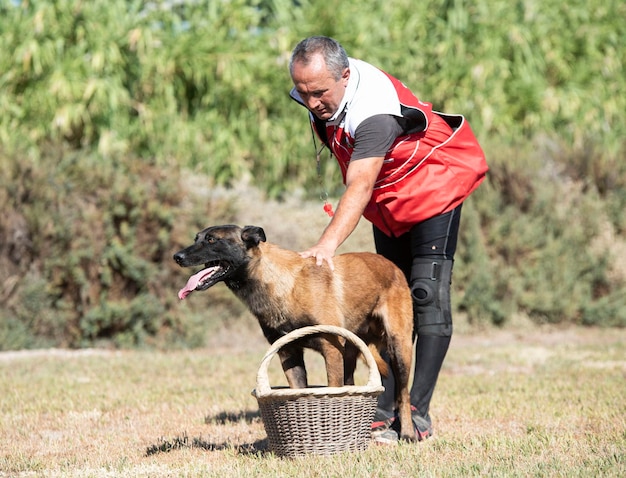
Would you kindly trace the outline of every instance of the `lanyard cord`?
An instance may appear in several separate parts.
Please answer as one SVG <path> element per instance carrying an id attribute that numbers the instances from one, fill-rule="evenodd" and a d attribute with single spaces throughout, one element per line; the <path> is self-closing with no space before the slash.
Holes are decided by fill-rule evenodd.
<path id="1" fill-rule="evenodd" d="M 323 150 L 326 145 L 323 142 L 318 150 L 316 136 L 313 126 L 312 122 L 310 122 L 310 126 L 312 135 L 315 156 L 316 158 L 316 170 L 320 187 L 320 198 L 324 203 L 323 209 L 329 217 L 333 217 L 334 215 L 333 209 L 331 204 L 327 201 L 328 197 L 328 193 L 324 187 L 321 168 L 321 154 Z M 329 150 L 329 157 L 330 155 L 330 148 Z"/>

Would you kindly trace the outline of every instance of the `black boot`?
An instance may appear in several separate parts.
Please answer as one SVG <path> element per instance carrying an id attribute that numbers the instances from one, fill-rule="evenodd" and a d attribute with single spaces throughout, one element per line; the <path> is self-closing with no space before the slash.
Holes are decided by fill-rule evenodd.
<path id="1" fill-rule="evenodd" d="M 436 336 L 422 335 L 418 337 L 415 354 L 415 366 L 413 383 L 410 391 L 411 403 L 414 408 L 413 413 L 423 418 L 430 424 L 429 409 L 430 403 L 444 359 L 446 355 L 451 339 L 449 336 Z"/>

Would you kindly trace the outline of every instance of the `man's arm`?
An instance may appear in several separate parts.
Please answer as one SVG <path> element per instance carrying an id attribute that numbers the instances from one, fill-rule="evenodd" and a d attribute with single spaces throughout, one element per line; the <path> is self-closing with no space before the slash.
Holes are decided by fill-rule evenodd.
<path id="1" fill-rule="evenodd" d="M 355 143 L 346 175 L 346 189 L 341 198 L 334 216 L 318 241 L 316 245 L 301 253 L 302 257 L 315 257 L 318 265 L 322 265 L 325 260 L 333 270 L 332 258 L 337 249 L 355 229 L 366 206 L 372 196 L 374 184 L 382 168 L 384 157 L 396 138 L 402 134 L 402 129 L 395 117 L 390 115 L 375 115 L 363 121 L 355 131 Z"/>
<path id="2" fill-rule="evenodd" d="M 346 189 L 342 196 L 332 219 L 315 245 L 300 254 L 304 258 L 315 257 L 317 265 L 322 265 L 325 260 L 333 271 L 334 267 L 332 259 L 338 247 L 346 240 L 356 227 L 364 210 L 372 195 L 374 185 L 382 166 L 384 157 L 376 157 L 364 158 L 350 162 L 346 175 Z"/>

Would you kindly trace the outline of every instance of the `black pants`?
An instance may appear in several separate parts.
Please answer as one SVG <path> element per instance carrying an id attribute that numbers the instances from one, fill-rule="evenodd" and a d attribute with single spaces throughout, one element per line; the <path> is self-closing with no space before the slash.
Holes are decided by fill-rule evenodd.
<path id="1" fill-rule="evenodd" d="M 411 284 L 411 272 L 414 258 L 424 258 L 440 260 L 453 260 L 456 250 L 461 211 L 461 205 L 451 211 L 416 224 L 408 233 L 396 238 L 389 237 L 374 226 L 374 240 L 377 252 L 395 263 L 405 274 L 407 281 Z M 448 336 L 418 334 L 415 349 L 415 366 L 413 383 L 411 389 L 411 403 L 422 417 L 428 418 L 430 403 L 441 367 L 446 355 L 451 337 L 451 328 Z M 386 418 L 393 415 L 395 406 L 395 381 L 391 373 L 389 377 L 383 377 L 385 392 L 379 396 L 377 418 Z"/>

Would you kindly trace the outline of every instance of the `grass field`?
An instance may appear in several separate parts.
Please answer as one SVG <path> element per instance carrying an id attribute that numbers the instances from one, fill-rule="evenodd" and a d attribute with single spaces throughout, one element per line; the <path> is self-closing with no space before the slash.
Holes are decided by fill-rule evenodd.
<path id="1" fill-rule="evenodd" d="M 455 336 L 435 394 L 431 413 L 435 421 L 435 437 L 423 443 L 383 447 L 373 445 L 366 452 L 322 458 L 279 459 L 267 450 L 266 436 L 255 399 L 251 395 L 258 366 L 267 346 L 255 324 L 250 323 L 242 340 L 225 330 L 206 348 L 193 351 L 159 352 L 152 351 L 54 350 L 0 353 L 0 437 L 0 476 L 49 477 L 287 477 L 540 476 L 626 476 L 626 331 L 572 328 L 563 330 L 530 328 L 514 331 L 459 332 Z M 314 379 L 324 376 L 318 356 L 307 356 Z M 281 385 L 282 375 L 275 360 L 269 370 L 272 385 Z"/>

